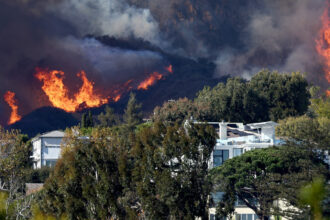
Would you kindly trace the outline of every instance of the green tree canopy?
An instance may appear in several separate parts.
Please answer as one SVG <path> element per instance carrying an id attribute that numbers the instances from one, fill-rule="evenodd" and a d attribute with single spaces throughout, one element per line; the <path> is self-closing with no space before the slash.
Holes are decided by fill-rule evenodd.
<path id="1" fill-rule="evenodd" d="M 277 72 L 272 72 L 265 70 L 253 76 L 250 81 L 246 81 L 240 78 L 229 78 L 226 84 L 220 83 L 212 89 L 207 87 L 200 91 L 197 96 L 195 102 L 198 107 L 202 107 L 199 111 L 200 120 L 219 121 L 241 121 L 246 123 L 270 120 L 277 121 L 286 117 L 303 115 L 307 111 L 310 97 L 309 92 L 307 89 L 308 84 L 305 78 L 300 73 L 285 73 L 281 74 Z"/>
<path id="2" fill-rule="evenodd" d="M 124 114 L 123 119 L 124 117 L 124 122 L 126 123 L 128 127 L 132 128 L 136 126 L 138 124 L 142 122 L 142 114 L 141 109 L 142 105 L 141 104 L 137 102 L 136 97 L 134 93 L 130 93 L 130 97 L 127 104 Z"/>
<path id="3" fill-rule="evenodd" d="M 258 215 L 261 220 L 268 219 L 268 216 L 275 214 L 290 216 L 297 219 L 302 213 L 293 209 L 282 210 L 278 207 L 274 206 L 274 201 L 279 200 L 283 200 L 288 207 L 292 206 L 299 207 L 302 211 L 307 207 L 300 207 L 297 192 L 303 185 L 308 183 L 314 178 L 322 175 L 329 180 L 328 166 L 320 159 L 316 153 L 307 149 L 302 149 L 296 146 L 282 146 L 280 147 L 272 147 L 264 149 L 259 149 L 247 152 L 242 155 L 226 161 L 222 166 L 213 169 L 211 172 L 215 190 L 224 192 L 223 199 L 217 204 L 217 212 L 219 215 L 226 216 L 232 213 L 234 209 L 234 203 L 237 198 L 241 200 Z"/>
<path id="4" fill-rule="evenodd" d="M 107 105 L 105 108 L 105 112 L 98 115 L 99 125 L 101 127 L 111 127 L 119 124 L 119 119 L 118 115 L 115 114 L 113 109 L 111 108 Z"/>
<path id="5" fill-rule="evenodd" d="M 26 206 L 23 207 L 20 203 L 25 199 L 24 191 L 25 187 L 25 176 L 26 172 L 32 165 L 30 157 L 32 147 L 26 135 L 22 135 L 18 130 L 12 130 L 8 131 L 0 127 L 0 191 L 3 191 L 7 193 L 6 204 L 6 214 L 8 219 L 12 219 L 24 217 L 25 218 L 29 217 L 30 213 Z M 29 202 L 24 205 L 29 206 Z"/>
<path id="6" fill-rule="evenodd" d="M 133 171 L 133 178 L 136 185 L 136 191 L 140 199 L 146 218 L 151 219 L 193 219 L 197 216 L 207 220 L 207 202 L 210 191 L 210 183 L 207 178 L 208 170 L 208 162 L 210 155 L 215 143 L 215 136 L 214 129 L 205 125 L 187 125 L 184 127 L 178 124 L 171 124 L 160 122 L 156 122 L 150 127 L 146 127 L 137 134 L 135 144 L 132 150 L 132 156 L 136 159 Z"/>
<path id="7" fill-rule="evenodd" d="M 182 99 L 167 101 L 169 102 L 164 102 L 163 106 L 159 107 L 158 106 L 154 109 L 154 113 L 152 117 L 154 121 L 168 121 L 181 123 L 186 119 L 190 119 L 188 118 L 192 117 L 196 118 L 198 114 L 198 109 L 194 102 L 190 100 L 187 98 L 180 98 Z"/>
<path id="8" fill-rule="evenodd" d="M 124 188 L 121 179 L 120 167 L 119 162 L 121 158 L 119 151 L 123 146 L 118 138 L 108 129 L 98 129 L 94 128 L 89 138 L 82 138 L 68 130 L 68 135 L 65 139 L 66 146 L 63 149 L 62 157 L 57 162 L 54 172 L 46 182 L 44 187 L 39 205 L 42 211 L 59 217 L 65 214 L 71 219 L 106 219 L 115 218 L 124 219 L 125 211 L 120 201 Z"/>
<path id="9" fill-rule="evenodd" d="M 330 139 L 330 118 L 324 117 L 311 118 L 307 116 L 302 116 L 298 117 L 290 117 L 283 120 L 279 121 L 279 125 L 276 128 L 276 136 L 280 137 L 288 141 L 296 142 L 301 144 L 301 146 L 306 146 L 311 147 L 314 149 L 325 150 L 329 150 L 330 146 L 329 147 Z"/>
<path id="10" fill-rule="evenodd" d="M 92 113 L 90 112 L 92 111 L 88 111 L 88 114 L 84 113 L 82 115 L 81 124 L 81 128 L 90 128 L 94 126 L 94 122 Z"/>

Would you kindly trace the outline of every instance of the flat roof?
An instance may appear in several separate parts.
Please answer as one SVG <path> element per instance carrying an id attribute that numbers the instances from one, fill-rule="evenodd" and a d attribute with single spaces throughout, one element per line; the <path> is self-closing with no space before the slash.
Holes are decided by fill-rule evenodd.
<path id="1" fill-rule="evenodd" d="M 246 125 L 252 128 L 257 128 L 270 127 L 274 127 L 278 124 L 277 123 L 272 121 L 268 121 L 266 122 L 254 123 L 248 124 Z"/>

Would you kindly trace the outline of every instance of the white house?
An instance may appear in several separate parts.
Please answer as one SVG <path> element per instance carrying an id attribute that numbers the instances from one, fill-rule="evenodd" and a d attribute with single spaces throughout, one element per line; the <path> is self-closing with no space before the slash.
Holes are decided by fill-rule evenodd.
<path id="1" fill-rule="evenodd" d="M 33 168 L 36 169 L 40 168 L 44 166 L 53 166 L 57 163 L 56 162 L 60 156 L 61 152 L 61 146 L 62 140 L 64 136 L 64 132 L 56 130 L 50 132 L 39 135 L 32 139 L 33 151 L 33 155 L 31 156 L 33 159 Z"/>
<path id="2" fill-rule="evenodd" d="M 270 121 L 266 122 L 248 124 L 238 123 L 211 122 L 207 123 L 215 126 L 216 130 L 218 131 L 219 137 L 213 150 L 209 164 L 209 169 L 223 164 L 224 161 L 240 155 L 245 152 L 249 150 L 260 148 L 266 148 L 275 144 L 275 128 L 277 123 Z"/>
<path id="3" fill-rule="evenodd" d="M 213 125 L 218 133 L 218 137 L 216 141 L 216 144 L 210 158 L 209 165 L 210 169 L 223 164 L 227 160 L 240 155 L 245 152 L 251 150 L 261 148 L 266 148 L 274 145 L 279 141 L 275 139 L 275 128 L 277 123 L 270 121 L 267 122 L 255 123 L 250 124 L 236 123 L 226 122 L 228 123 L 220 122 L 208 122 L 208 124 Z M 235 205 L 235 214 L 231 220 L 257 220 L 258 218 L 252 209 L 248 208 L 244 203 L 238 200 Z M 215 220 L 216 207 L 211 207 L 209 210 L 209 220 Z M 211 195 L 215 201 L 215 202 L 219 200 L 223 194 L 222 192 L 218 192 Z M 227 219 L 229 218 L 221 218 L 221 220 Z M 199 123 L 198 121 L 193 123 Z"/>

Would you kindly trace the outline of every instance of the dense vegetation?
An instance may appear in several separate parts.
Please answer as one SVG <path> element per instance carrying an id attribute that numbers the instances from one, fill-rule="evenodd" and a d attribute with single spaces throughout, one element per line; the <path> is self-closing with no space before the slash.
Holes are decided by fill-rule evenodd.
<path id="1" fill-rule="evenodd" d="M 193 101 L 186 99 L 180 99 L 174 102 L 167 102 L 161 107 L 155 109 L 154 119 L 167 120 L 182 120 L 191 116 L 198 120 L 217 121 L 228 121 L 249 123 L 250 122 L 258 122 L 270 120 L 277 121 L 286 117 L 303 115 L 308 110 L 310 95 L 308 89 L 308 83 L 300 73 L 284 74 L 265 70 L 252 77 L 250 81 L 246 81 L 241 78 L 232 78 L 228 79 L 227 83 L 220 83 L 212 88 L 206 87 L 198 93 L 197 97 Z"/>
<path id="2" fill-rule="evenodd" d="M 327 215 L 326 208 L 327 184 L 316 202 L 310 200 L 308 195 L 313 195 L 315 186 L 321 189 L 329 178 L 328 167 L 323 163 L 324 150 L 328 150 L 330 123 L 330 116 L 327 108 L 330 98 L 322 96 L 316 88 L 312 87 L 309 92 L 307 82 L 299 73 L 281 74 L 276 72 L 262 71 L 248 81 L 238 78 L 233 78 L 212 88 L 207 87 L 200 91 L 194 100 L 184 98 L 167 102 L 155 109 L 150 121 L 143 123 L 141 105 L 137 101 L 135 95 L 131 94 L 123 115 L 117 115 L 111 107 L 106 107 L 104 112 L 95 117 L 91 112 L 83 115 L 80 126 L 67 129 L 62 154 L 54 169 L 31 170 L 31 145 L 25 136 L 16 131 L 9 132 L 1 129 L 0 176 L 0 219 L 183 219 L 208 218 L 208 209 L 212 202 L 209 197 L 212 191 L 220 190 L 224 192 L 223 199 L 216 204 L 218 214 L 224 216 L 232 213 L 235 201 L 238 197 L 261 218 L 266 220 L 269 215 L 279 215 L 296 219 L 306 217 L 312 211 L 318 216 Z M 198 125 L 187 122 L 191 117 L 201 121 L 242 121 L 246 123 L 273 120 L 279 122 L 276 134 L 286 140 L 286 146 L 251 151 L 227 161 L 221 166 L 209 172 L 208 163 L 215 143 L 216 135 L 213 128 L 205 124 Z M 45 182 L 43 190 L 26 197 L 24 182 Z M 300 210 L 281 210 L 273 204 L 278 198 Z M 304 188 L 300 195 L 298 190 L 307 184 L 311 184 Z"/>

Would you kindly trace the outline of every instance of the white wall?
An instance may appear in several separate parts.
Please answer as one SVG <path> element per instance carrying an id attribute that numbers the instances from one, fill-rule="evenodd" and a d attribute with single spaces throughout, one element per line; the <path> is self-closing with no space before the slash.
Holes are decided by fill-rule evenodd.
<path id="1" fill-rule="evenodd" d="M 40 137 L 32 142 L 33 146 L 33 156 L 34 164 L 33 169 L 40 168 L 46 165 L 46 161 L 48 160 L 50 161 L 54 161 L 58 160 L 61 154 L 61 147 L 62 137 Z"/>
<path id="2" fill-rule="evenodd" d="M 61 145 L 62 138 L 58 137 L 53 137 L 51 138 L 45 137 L 41 139 L 42 141 L 42 162 L 41 160 L 42 166 L 45 166 L 46 164 L 46 160 L 56 160 L 60 157 L 61 151 L 60 145 Z"/>

